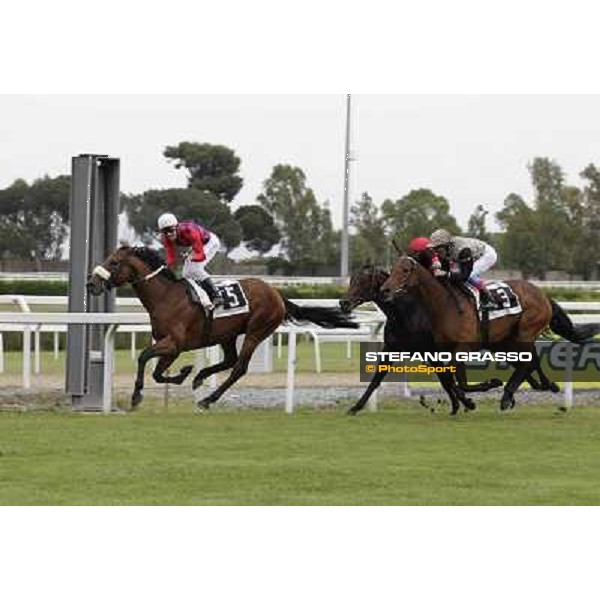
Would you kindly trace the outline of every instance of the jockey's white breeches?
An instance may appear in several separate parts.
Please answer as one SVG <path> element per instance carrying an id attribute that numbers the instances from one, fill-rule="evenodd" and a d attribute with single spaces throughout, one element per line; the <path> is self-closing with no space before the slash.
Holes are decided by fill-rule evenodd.
<path id="1" fill-rule="evenodd" d="M 206 271 L 205 268 L 220 249 L 221 245 L 220 241 L 216 235 L 212 234 L 204 247 L 205 260 L 200 262 L 194 262 L 188 257 L 183 264 L 182 273 L 183 277 L 201 281 L 202 281 L 210 276 Z"/>
<path id="2" fill-rule="evenodd" d="M 474 262 L 473 268 L 470 277 L 474 279 L 479 279 L 482 274 L 494 266 L 497 260 L 497 254 L 495 250 L 491 246 L 487 245 L 485 252 L 479 259 Z"/>

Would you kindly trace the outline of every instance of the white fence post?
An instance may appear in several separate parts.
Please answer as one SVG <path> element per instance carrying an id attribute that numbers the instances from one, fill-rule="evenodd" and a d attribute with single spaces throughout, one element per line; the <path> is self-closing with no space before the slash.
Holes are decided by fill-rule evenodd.
<path id="1" fill-rule="evenodd" d="M 41 325 L 39 325 L 35 328 L 34 335 L 34 372 L 36 375 L 40 373 L 41 367 L 41 359 L 40 355 L 41 347 L 40 331 Z"/>
<path id="2" fill-rule="evenodd" d="M 573 404 L 573 371 L 574 351 L 572 342 L 568 342 L 567 363 L 567 367 L 565 372 L 564 403 L 564 408 L 568 410 L 572 408 Z"/>
<path id="3" fill-rule="evenodd" d="M 289 414 L 293 413 L 294 409 L 294 392 L 295 378 L 296 356 L 296 329 L 290 329 L 288 336 L 288 350 L 287 373 L 286 400 L 285 398 L 285 412 Z"/>
<path id="4" fill-rule="evenodd" d="M 23 388 L 30 389 L 31 385 L 31 330 L 30 326 L 26 326 L 23 331 Z"/>
<path id="5" fill-rule="evenodd" d="M 103 413 L 110 413 L 112 409 L 112 395 L 114 368 L 114 341 L 115 335 L 118 325 L 112 324 L 106 330 L 104 344 L 104 354 L 103 359 L 104 363 L 103 394 L 102 409 Z"/>
<path id="6" fill-rule="evenodd" d="M 56 361 L 59 357 L 59 331 L 54 331 L 53 336 L 54 345 L 53 348 L 53 357 Z"/>

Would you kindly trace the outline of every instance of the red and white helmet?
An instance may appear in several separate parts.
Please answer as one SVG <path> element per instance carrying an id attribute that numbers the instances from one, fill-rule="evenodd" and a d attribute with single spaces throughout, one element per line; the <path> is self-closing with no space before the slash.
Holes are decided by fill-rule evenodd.
<path id="1" fill-rule="evenodd" d="M 178 221 L 175 215 L 171 213 L 165 213 L 160 215 L 158 219 L 158 230 L 161 231 L 167 228 L 174 227 L 178 225 Z"/>
<path id="2" fill-rule="evenodd" d="M 409 243 L 408 250 L 412 252 L 421 252 L 427 249 L 432 247 L 430 239 L 425 237 L 419 237 L 415 238 Z"/>

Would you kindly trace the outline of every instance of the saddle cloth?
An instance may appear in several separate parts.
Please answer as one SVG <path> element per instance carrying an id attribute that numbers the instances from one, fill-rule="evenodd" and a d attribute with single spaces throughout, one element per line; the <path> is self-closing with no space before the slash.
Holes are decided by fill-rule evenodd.
<path id="1" fill-rule="evenodd" d="M 223 304 L 214 310 L 213 318 L 220 318 L 249 312 L 249 304 L 243 289 L 239 282 L 231 280 L 220 282 L 215 286 L 219 289 L 220 294 L 223 299 Z M 185 280 L 188 286 L 188 293 L 192 302 L 202 304 L 207 303 L 209 298 L 206 292 L 198 283 L 191 279 L 187 278 Z"/>
<path id="2" fill-rule="evenodd" d="M 497 307 L 488 311 L 488 317 L 489 321 L 510 315 L 517 315 L 523 312 L 519 299 L 509 285 L 504 282 L 498 281 L 486 282 L 486 290 L 490 291 L 492 299 L 496 301 Z M 474 298 L 480 319 L 482 315 L 479 290 L 467 282 L 466 286 Z"/>

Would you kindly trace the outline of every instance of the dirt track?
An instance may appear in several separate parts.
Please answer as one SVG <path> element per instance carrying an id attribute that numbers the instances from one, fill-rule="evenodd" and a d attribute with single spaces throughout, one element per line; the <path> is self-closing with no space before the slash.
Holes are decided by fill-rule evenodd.
<path id="1" fill-rule="evenodd" d="M 328 373 L 317 375 L 313 373 L 298 373 L 296 377 L 295 401 L 297 405 L 306 405 L 324 407 L 334 407 L 341 403 L 355 402 L 367 386 L 358 380 L 358 374 L 342 374 Z M 218 404 L 224 407 L 280 407 L 284 405 L 286 377 L 283 373 L 271 374 L 251 374 L 236 384 Z M 20 376 L 3 375 L 0 380 L 0 404 L 5 406 L 50 405 L 68 405 L 69 399 L 64 392 L 64 382 L 59 378 L 45 375 L 33 376 L 31 390 L 22 390 Z M 147 376 L 145 398 L 165 401 L 167 390 L 169 402 L 193 402 L 209 393 L 210 388 L 206 384 L 194 394 L 191 390 L 191 379 L 181 386 L 160 386 Z M 516 394 L 517 404 L 539 404 L 562 405 L 564 397 L 562 392 L 556 394 L 523 390 Z M 428 404 L 437 406 L 438 399 L 445 400 L 445 396 L 439 388 L 413 389 L 411 399 L 416 402 L 422 394 Z M 115 395 L 119 402 L 127 403 L 132 385 L 131 377 L 118 375 L 115 379 Z M 575 390 L 575 405 L 600 404 L 600 389 L 592 390 Z M 400 383 L 383 384 L 378 395 L 379 399 L 408 400 L 401 395 Z M 484 394 L 469 394 L 476 401 L 499 402 L 501 391 L 492 391 Z"/>

